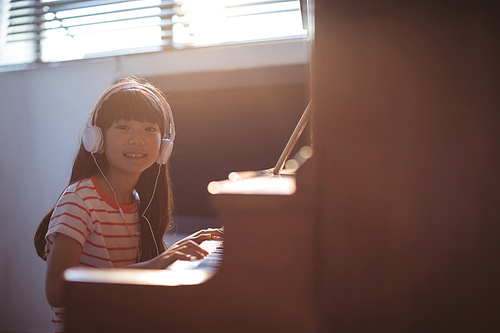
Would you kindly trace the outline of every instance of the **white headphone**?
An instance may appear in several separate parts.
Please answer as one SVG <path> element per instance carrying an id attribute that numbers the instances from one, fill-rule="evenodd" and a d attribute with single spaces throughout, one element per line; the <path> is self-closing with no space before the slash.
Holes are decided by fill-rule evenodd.
<path id="1" fill-rule="evenodd" d="M 169 136 L 167 139 L 163 133 L 162 141 L 156 162 L 161 165 L 167 163 L 173 149 L 173 145 L 175 137 L 175 129 L 173 117 L 171 109 L 169 105 L 163 97 L 146 86 L 134 83 L 127 82 L 115 85 L 107 89 L 101 96 L 96 103 L 90 116 L 86 127 L 83 132 L 82 141 L 85 149 L 91 153 L 97 153 L 103 148 L 104 142 L 103 134 L 101 128 L 95 125 L 98 110 L 99 110 L 104 102 L 114 93 L 119 91 L 134 90 L 141 90 L 146 92 L 155 100 L 162 111 L 164 115 L 166 109 L 169 119 Z"/>

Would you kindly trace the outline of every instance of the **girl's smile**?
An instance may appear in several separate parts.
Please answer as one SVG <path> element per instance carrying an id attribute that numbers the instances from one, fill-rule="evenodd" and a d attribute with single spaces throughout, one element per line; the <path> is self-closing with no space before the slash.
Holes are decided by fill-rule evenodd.
<path id="1" fill-rule="evenodd" d="M 142 154 L 130 153 L 127 153 L 123 154 L 127 157 L 136 158 L 141 158 L 146 156 L 146 154 Z"/>

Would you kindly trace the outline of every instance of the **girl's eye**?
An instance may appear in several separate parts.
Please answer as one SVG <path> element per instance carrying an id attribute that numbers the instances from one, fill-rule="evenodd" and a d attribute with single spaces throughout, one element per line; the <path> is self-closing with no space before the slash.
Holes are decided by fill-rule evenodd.
<path id="1" fill-rule="evenodd" d="M 157 131 L 156 128 L 152 127 L 148 127 L 147 126 L 146 131 L 155 132 Z"/>
<path id="2" fill-rule="evenodd" d="M 116 127 L 119 129 L 123 129 L 123 130 L 127 129 L 127 126 L 123 125 L 120 125 Z"/>

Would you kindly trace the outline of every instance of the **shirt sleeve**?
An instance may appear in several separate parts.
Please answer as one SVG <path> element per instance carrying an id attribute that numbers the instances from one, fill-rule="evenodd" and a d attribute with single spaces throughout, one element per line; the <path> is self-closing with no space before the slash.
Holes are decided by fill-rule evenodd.
<path id="1" fill-rule="evenodd" d="M 82 198 L 77 194 L 73 192 L 65 192 L 58 201 L 54 209 L 46 236 L 47 244 L 47 252 L 49 253 L 56 233 L 60 233 L 68 236 L 79 242 L 83 247 L 86 240 L 92 229 L 92 216 Z"/>

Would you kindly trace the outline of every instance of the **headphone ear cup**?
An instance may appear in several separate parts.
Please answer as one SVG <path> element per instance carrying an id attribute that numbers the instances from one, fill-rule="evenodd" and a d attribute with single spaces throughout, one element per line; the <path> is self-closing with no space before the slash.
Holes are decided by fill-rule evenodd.
<path id="1" fill-rule="evenodd" d="M 93 153 L 97 153 L 102 149 L 103 145 L 103 140 L 102 131 L 100 127 L 96 126 L 87 126 L 83 132 L 82 140 L 84 147 L 88 152 Z"/>
<path id="2" fill-rule="evenodd" d="M 156 162 L 161 165 L 166 164 L 170 156 L 173 149 L 173 141 L 172 141 L 168 139 L 163 139 L 162 142 Z"/>

